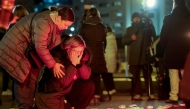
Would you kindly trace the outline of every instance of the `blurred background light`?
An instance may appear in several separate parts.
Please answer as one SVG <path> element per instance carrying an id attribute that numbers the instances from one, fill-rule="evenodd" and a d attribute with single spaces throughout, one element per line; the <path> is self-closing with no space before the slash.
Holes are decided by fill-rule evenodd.
<path id="1" fill-rule="evenodd" d="M 146 0 L 146 5 L 151 8 L 152 7 L 154 7 L 156 2 L 156 0 Z"/>
<path id="2" fill-rule="evenodd" d="M 73 31 L 76 29 L 73 27 L 71 27 L 70 30 Z"/>
<path id="3" fill-rule="evenodd" d="M 34 12 L 38 12 L 38 8 L 36 6 L 34 9 Z"/>
<path id="4" fill-rule="evenodd" d="M 60 4 L 61 3 L 56 3 L 56 6 L 59 6 Z"/>
<path id="5" fill-rule="evenodd" d="M 70 32 L 69 36 L 73 36 L 72 35 Z"/>

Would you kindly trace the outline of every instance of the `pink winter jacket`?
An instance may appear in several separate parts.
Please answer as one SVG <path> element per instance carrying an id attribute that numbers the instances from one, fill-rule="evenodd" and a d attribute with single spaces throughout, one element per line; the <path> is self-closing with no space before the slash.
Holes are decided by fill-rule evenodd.
<path id="1" fill-rule="evenodd" d="M 4 36 L 2 40 L 0 42 L 0 66 L 1 66 L 6 69 L 9 74 L 14 78 L 20 82 L 23 83 L 28 76 L 31 68 L 31 66 L 28 60 L 24 55 L 25 51 L 29 44 L 31 40 L 29 36 L 29 32 L 31 31 L 29 27 L 31 20 L 35 13 L 31 13 L 31 14 L 25 17 L 20 20 L 12 27 L 9 30 Z M 34 40 L 35 46 L 37 53 L 41 59 L 48 68 L 52 68 L 56 63 L 49 51 L 56 46 L 61 43 L 60 31 L 57 26 L 54 23 L 50 17 L 50 15 L 51 11 L 44 11 L 46 12 L 41 12 L 37 14 L 34 18 L 32 22 L 32 24 L 34 35 Z"/>

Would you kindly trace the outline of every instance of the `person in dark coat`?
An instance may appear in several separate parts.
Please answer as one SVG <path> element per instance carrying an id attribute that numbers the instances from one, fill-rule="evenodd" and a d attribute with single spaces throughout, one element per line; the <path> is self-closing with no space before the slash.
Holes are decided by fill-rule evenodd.
<path id="1" fill-rule="evenodd" d="M 61 69 L 65 72 L 65 76 L 62 78 L 57 78 L 53 76 L 53 72 L 52 69 L 45 68 L 38 86 L 38 92 L 36 95 L 36 100 L 35 98 L 37 108 L 40 109 L 64 109 L 64 100 L 67 100 L 70 105 L 76 109 L 86 109 L 90 101 L 93 97 L 95 87 L 93 82 L 89 79 L 91 73 L 91 69 L 87 66 L 90 60 L 90 55 L 87 49 L 85 49 L 86 47 L 85 43 L 80 36 L 76 35 L 69 38 L 65 41 L 63 40 L 60 46 L 55 47 L 51 52 L 52 55 L 56 61 L 56 62 L 60 63 L 64 65 Z"/>
<path id="2" fill-rule="evenodd" d="M 98 105 L 99 103 L 98 98 L 99 100 L 101 92 L 100 81 L 100 75 L 104 73 L 107 73 L 106 63 L 104 55 L 106 44 L 106 38 L 107 30 L 101 19 L 99 11 L 95 8 L 92 8 L 88 10 L 86 14 L 86 19 L 84 23 L 81 27 L 79 33 L 81 35 L 85 42 L 87 46 L 90 50 L 92 54 L 92 59 L 90 65 L 89 65 L 92 70 L 92 73 L 90 78 L 95 84 L 95 94 L 94 98 L 97 100 L 93 100 L 98 102 L 94 103 Z"/>
<path id="3" fill-rule="evenodd" d="M 185 61 L 190 49 L 190 39 L 189 35 L 190 25 L 190 13 L 185 5 L 185 1 L 183 0 L 174 0 L 172 13 L 166 16 L 165 16 L 161 32 L 160 37 L 160 39 L 157 51 L 157 56 L 163 56 L 164 58 L 164 64 L 165 68 L 169 69 L 170 85 L 171 90 L 169 99 L 164 102 L 168 103 L 178 103 L 179 83 L 180 79 L 179 78 L 179 74 L 180 72 L 182 76 L 183 74 Z"/>
<path id="4" fill-rule="evenodd" d="M 148 58 L 150 54 L 147 54 L 148 51 L 151 45 L 152 39 L 155 35 L 155 31 L 152 24 L 149 25 L 150 29 L 147 30 L 149 31 L 145 31 L 145 27 L 143 27 L 141 21 L 141 17 L 140 13 L 136 12 L 135 11 L 132 15 L 132 26 L 131 26 L 127 28 L 125 33 L 122 38 L 122 43 L 123 45 L 127 45 L 127 59 L 129 66 L 129 71 L 133 76 L 133 85 L 132 89 L 134 94 L 134 97 L 132 93 L 133 100 L 141 100 L 141 97 L 143 93 L 140 77 L 141 71 L 142 69 L 144 80 L 145 78 L 145 83 L 148 95 L 149 94 L 149 99 L 154 99 L 154 94 L 152 85 L 152 81 L 151 77 L 152 69 L 151 65 L 148 65 Z M 148 92 L 149 90 L 149 86 L 150 88 L 150 92 Z M 149 84 L 149 79 L 150 81 L 150 87 Z M 149 67 L 149 72 L 148 70 Z"/>

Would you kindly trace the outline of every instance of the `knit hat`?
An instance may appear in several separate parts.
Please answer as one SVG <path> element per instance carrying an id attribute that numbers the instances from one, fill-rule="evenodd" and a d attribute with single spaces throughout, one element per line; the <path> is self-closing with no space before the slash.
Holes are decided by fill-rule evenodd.
<path id="1" fill-rule="evenodd" d="M 131 20 L 133 23 L 133 18 L 138 17 L 140 18 L 141 16 L 139 12 L 135 12 L 132 14 L 132 19 Z"/>
<path id="2" fill-rule="evenodd" d="M 183 6 L 181 5 L 185 5 L 185 0 L 174 0 L 175 4 Z"/>
<path id="3" fill-rule="evenodd" d="M 139 12 L 134 12 L 132 15 L 132 19 L 136 17 L 139 17 L 140 19 L 141 16 Z"/>

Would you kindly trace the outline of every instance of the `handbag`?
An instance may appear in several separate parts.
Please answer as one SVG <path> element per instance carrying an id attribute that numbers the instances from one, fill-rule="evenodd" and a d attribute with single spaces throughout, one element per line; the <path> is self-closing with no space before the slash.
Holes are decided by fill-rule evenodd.
<path id="1" fill-rule="evenodd" d="M 32 68 L 38 69 L 42 68 L 43 64 L 42 60 L 41 60 L 36 51 L 34 43 L 33 30 L 32 26 L 32 22 L 34 17 L 37 13 L 35 13 L 35 14 L 32 18 L 30 24 L 30 30 L 31 30 L 29 34 L 29 35 L 31 39 L 31 41 L 27 48 L 25 52 L 25 55 L 30 63 Z"/>

